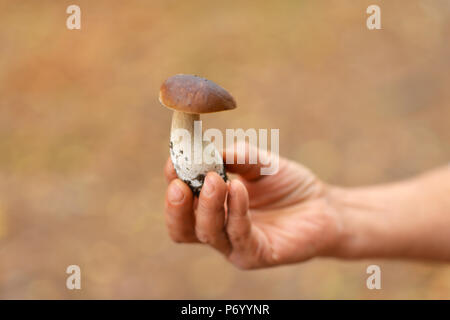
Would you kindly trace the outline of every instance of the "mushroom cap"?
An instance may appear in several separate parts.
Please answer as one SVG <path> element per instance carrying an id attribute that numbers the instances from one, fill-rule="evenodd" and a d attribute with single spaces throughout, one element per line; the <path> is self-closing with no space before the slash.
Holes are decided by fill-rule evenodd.
<path id="1" fill-rule="evenodd" d="M 210 80 L 193 75 L 178 74 L 167 79 L 162 85 L 160 91 L 159 99 L 162 104 L 167 107 L 181 112 L 198 114 L 205 113 L 210 113 L 234 109 L 236 108 L 236 103 L 233 97 L 224 89 Z"/>

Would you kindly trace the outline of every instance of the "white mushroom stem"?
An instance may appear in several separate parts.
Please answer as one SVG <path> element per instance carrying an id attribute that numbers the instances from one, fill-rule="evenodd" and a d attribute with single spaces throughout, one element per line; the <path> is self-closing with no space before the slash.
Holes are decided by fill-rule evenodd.
<path id="1" fill-rule="evenodd" d="M 187 113 L 178 111 L 174 111 L 172 121 L 170 140 L 170 153 L 172 162 L 179 178 L 188 184 L 196 195 L 198 194 L 203 184 L 204 179 L 207 173 L 214 170 L 226 180 L 222 156 L 213 146 L 208 148 L 212 142 L 210 141 L 203 141 L 203 135 L 201 127 L 195 126 L 195 121 L 200 121 L 200 115 Z M 209 150 L 213 149 L 212 157 L 207 160 L 204 154 L 204 149 Z"/>
<path id="2" fill-rule="evenodd" d="M 189 131 L 193 131 L 194 125 L 194 121 L 199 121 L 200 119 L 200 115 L 198 114 L 184 113 L 186 112 L 176 111 L 174 109 L 172 119 L 172 130 L 174 129 L 183 128 Z"/>
<path id="3" fill-rule="evenodd" d="M 202 132 L 198 130 L 195 133 L 194 126 L 195 121 L 200 121 L 200 114 L 195 114 L 187 113 L 179 111 L 174 111 L 172 118 L 171 133 L 171 140 L 172 146 L 177 146 L 181 152 L 186 158 L 187 156 L 189 160 L 193 160 L 193 154 L 194 150 L 199 150 L 199 142 L 202 143 Z"/>

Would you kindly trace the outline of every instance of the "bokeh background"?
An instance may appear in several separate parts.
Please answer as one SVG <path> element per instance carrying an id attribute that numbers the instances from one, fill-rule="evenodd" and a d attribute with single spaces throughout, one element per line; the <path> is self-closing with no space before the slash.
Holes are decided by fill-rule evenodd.
<path id="1" fill-rule="evenodd" d="M 208 78 L 227 88 L 235 97 L 239 106 L 235 111 L 204 117 L 204 126 L 222 128 L 280 128 L 280 151 L 282 155 L 303 163 L 328 182 L 346 186 L 380 183 L 407 177 L 448 162 L 450 158 L 450 2 L 446 0 L 353 1 L 349 0 L 308 1 L 173 1 L 2 0 L 0 4 L 0 298 L 85 299 L 123 298 L 180 299 L 252 298 L 256 299 L 353 298 L 450 298 L 450 266 L 443 264 L 383 260 L 345 261 L 319 259 L 296 265 L 256 271 L 240 271 L 225 262 L 219 254 L 201 245 L 177 245 L 171 242 L 166 232 L 163 215 L 165 184 L 162 168 L 168 156 L 168 135 L 171 112 L 158 104 L 159 85 L 169 76 L 179 73 L 194 73 Z M 366 8 L 373 3 L 381 6 L 383 30 L 369 31 L 366 27 Z M 65 286 L 67 265 L 78 264 L 82 272 L 82 290 L 68 291 Z M 365 285 L 368 264 L 379 264 L 382 269 L 382 290 L 368 290 Z M 80 5 L 82 13 L 82 29 L 71 31 L 66 28 L 66 7 L 71 4 Z"/>

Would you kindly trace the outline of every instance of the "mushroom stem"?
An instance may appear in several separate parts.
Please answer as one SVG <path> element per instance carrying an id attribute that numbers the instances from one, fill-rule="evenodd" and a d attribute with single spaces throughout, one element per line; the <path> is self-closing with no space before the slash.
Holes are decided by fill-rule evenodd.
<path id="1" fill-rule="evenodd" d="M 188 130 L 192 135 L 194 128 L 194 121 L 196 121 L 200 120 L 200 116 L 199 114 L 195 114 L 187 113 L 179 111 L 175 111 L 173 112 L 172 121 L 172 126 L 171 130 L 173 131 L 180 128 Z"/>
<path id="2" fill-rule="evenodd" d="M 194 130 L 194 122 L 200 120 L 200 114 L 194 114 L 178 111 L 174 111 L 172 118 L 171 133 L 171 147 L 173 151 L 176 151 L 176 162 L 180 164 L 179 157 L 182 157 L 183 162 L 187 165 L 189 160 L 193 165 L 195 159 L 197 164 L 200 164 L 202 157 L 201 153 L 199 154 L 200 158 L 196 159 L 194 158 L 194 151 L 201 152 L 202 145 L 202 134 L 201 130 Z"/>
<path id="3" fill-rule="evenodd" d="M 179 178 L 189 185 L 195 195 L 198 195 L 203 184 L 204 178 L 209 171 L 216 171 L 225 181 L 227 180 L 222 158 L 219 151 L 215 150 L 213 157 L 214 161 L 208 164 L 203 157 L 203 151 L 213 142 L 209 141 L 203 141 L 202 130 L 195 130 L 194 122 L 200 120 L 200 115 L 178 111 L 174 111 L 172 121 L 170 139 L 170 156 L 176 172 Z"/>

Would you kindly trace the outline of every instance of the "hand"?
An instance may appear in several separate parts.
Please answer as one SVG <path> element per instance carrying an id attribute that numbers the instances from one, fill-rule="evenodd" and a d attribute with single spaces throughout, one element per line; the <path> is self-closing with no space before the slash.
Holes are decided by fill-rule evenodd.
<path id="1" fill-rule="evenodd" d="M 237 164 L 227 165 L 227 171 L 238 175 L 237 179 L 225 183 L 220 176 L 213 172 L 208 173 L 204 185 L 198 198 L 194 198 L 192 192 L 186 184 L 178 179 L 169 157 L 165 169 L 165 174 L 169 184 L 166 197 L 166 220 L 170 236 L 175 242 L 190 243 L 198 242 L 207 244 L 221 252 L 230 262 L 242 269 L 250 269 L 304 261 L 315 256 L 326 255 L 333 249 L 340 235 L 340 222 L 338 214 L 329 203 L 328 198 L 327 186 L 316 178 L 309 170 L 293 162 L 280 158 L 278 172 L 273 175 L 260 175 L 261 164 L 248 164 L 249 149 L 247 147 L 245 164 Z"/>

